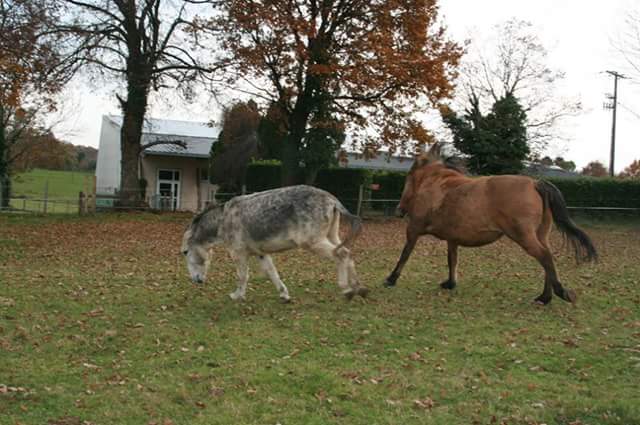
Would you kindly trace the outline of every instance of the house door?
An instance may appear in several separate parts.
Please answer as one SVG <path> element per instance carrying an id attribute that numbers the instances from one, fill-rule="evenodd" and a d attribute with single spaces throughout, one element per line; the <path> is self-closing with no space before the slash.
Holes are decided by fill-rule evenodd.
<path id="1" fill-rule="evenodd" d="M 173 170 L 159 169 L 158 172 L 157 188 L 158 202 L 158 208 L 165 210 L 175 210 L 179 209 L 180 203 L 180 170 Z"/>

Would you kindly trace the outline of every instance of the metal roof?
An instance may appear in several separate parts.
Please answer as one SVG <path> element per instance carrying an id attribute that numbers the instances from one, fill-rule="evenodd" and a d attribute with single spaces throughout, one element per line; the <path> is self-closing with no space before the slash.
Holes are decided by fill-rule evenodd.
<path id="1" fill-rule="evenodd" d="M 383 152 L 379 153 L 375 158 L 365 158 L 363 155 L 350 152 L 347 152 L 347 163 L 342 165 L 348 168 L 357 168 L 375 170 L 400 171 L 408 171 L 413 164 L 415 158 L 398 156 L 391 156 Z"/>
<path id="2" fill-rule="evenodd" d="M 186 121 L 149 118 L 145 120 L 143 127 L 142 144 L 145 144 L 157 141 L 181 141 L 186 143 L 186 149 L 174 144 L 165 144 L 155 145 L 143 151 L 145 155 L 155 155 L 208 158 L 212 144 L 216 141 L 220 131 L 218 127 L 212 127 L 205 123 Z M 122 116 L 110 115 L 107 117 L 118 127 L 122 126 Z"/>

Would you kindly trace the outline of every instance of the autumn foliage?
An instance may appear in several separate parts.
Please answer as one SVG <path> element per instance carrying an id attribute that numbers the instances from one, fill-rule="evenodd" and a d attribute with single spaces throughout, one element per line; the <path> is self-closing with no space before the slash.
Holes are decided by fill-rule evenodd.
<path id="1" fill-rule="evenodd" d="M 35 149 L 40 136 L 45 133 L 40 122 L 43 114 L 52 111 L 55 107 L 55 95 L 68 79 L 64 61 L 58 53 L 58 39 L 48 32 L 49 25 L 55 18 L 57 11 L 49 0 L 0 0 L 0 180 L 2 207 L 7 208 L 11 190 L 10 176 L 15 163 L 30 149 Z"/>
<path id="2" fill-rule="evenodd" d="M 586 176 L 597 177 L 605 177 L 609 174 L 606 168 L 600 161 L 592 161 L 584 167 L 581 173 Z"/>
<path id="3" fill-rule="evenodd" d="M 291 183 L 298 163 L 299 152 L 312 112 L 319 102 L 327 102 L 329 113 L 347 124 L 352 143 L 360 146 L 368 142 L 395 151 L 407 147 L 407 141 L 427 142 L 431 139 L 415 115 L 452 94 L 455 69 L 462 52 L 460 47 L 447 39 L 444 27 L 437 22 L 437 0 L 406 0 L 384 1 L 352 0 L 348 1 L 326 0 L 275 1 L 257 0 L 229 0 L 220 6 L 220 15 L 205 24 L 219 31 L 222 47 L 229 52 L 229 64 L 236 72 L 234 80 L 255 93 L 279 105 L 286 112 L 288 126 L 286 140 L 283 147 L 283 160 L 286 183 Z"/>
<path id="4" fill-rule="evenodd" d="M 620 175 L 620 177 L 627 178 L 631 178 L 640 179 L 640 160 L 635 159 L 630 165 L 626 167 Z"/>

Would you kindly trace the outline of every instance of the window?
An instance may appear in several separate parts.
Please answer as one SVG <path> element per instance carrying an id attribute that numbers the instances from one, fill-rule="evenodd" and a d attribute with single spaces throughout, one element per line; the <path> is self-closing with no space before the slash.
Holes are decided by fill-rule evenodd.
<path id="1" fill-rule="evenodd" d="M 159 174 L 158 176 L 159 180 L 174 180 L 173 177 L 173 171 L 171 170 L 159 170 Z"/>
<path id="2" fill-rule="evenodd" d="M 200 180 L 203 181 L 207 181 L 209 180 L 209 176 L 208 169 L 204 168 L 200 168 L 202 169 L 199 169 L 200 173 Z"/>

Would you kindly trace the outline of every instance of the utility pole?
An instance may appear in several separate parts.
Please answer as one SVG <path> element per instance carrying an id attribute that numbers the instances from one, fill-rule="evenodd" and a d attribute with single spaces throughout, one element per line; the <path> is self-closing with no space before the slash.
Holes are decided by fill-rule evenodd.
<path id="1" fill-rule="evenodd" d="M 608 95 L 608 97 L 613 103 L 605 103 L 603 108 L 612 110 L 612 120 L 611 143 L 610 151 L 609 174 L 612 178 L 614 175 L 615 151 L 616 123 L 617 107 L 617 95 L 618 79 L 626 79 L 627 77 L 615 71 L 605 71 L 614 77 L 614 90 L 613 95 Z"/>

